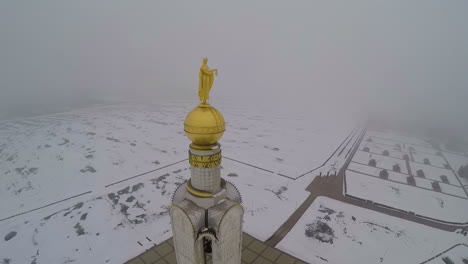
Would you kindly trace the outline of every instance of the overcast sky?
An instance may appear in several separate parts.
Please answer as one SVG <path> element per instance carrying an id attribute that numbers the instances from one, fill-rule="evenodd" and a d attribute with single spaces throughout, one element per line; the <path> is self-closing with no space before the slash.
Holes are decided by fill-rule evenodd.
<path id="1" fill-rule="evenodd" d="M 247 102 L 263 98 L 260 103 L 286 107 L 290 105 L 307 107 L 313 105 L 324 107 L 330 104 L 339 111 L 346 109 L 373 112 L 411 113 L 416 116 L 427 111 L 441 120 L 447 117 L 464 118 L 468 112 L 468 1 L 460 0 L 386 1 L 129 1 L 1 1 L 0 6 L 0 104 L 4 106 L 28 104 L 35 101 L 45 104 L 85 97 L 140 100 L 162 100 L 166 98 L 180 98 L 197 100 L 198 72 L 203 57 L 208 56 L 210 67 L 219 69 L 219 76 L 215 81 L 212 93 L 213 102 L 234 98 Z"/>

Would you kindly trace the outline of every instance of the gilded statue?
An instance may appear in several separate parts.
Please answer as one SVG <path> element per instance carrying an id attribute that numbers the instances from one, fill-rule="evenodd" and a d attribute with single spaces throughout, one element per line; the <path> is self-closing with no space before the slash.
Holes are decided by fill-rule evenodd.
<path id="1" fill-rule="evenodd" d="M 208 58 L 203 58 L 203 62 L 199 72 L 199 87 L 198 94 L 200 101 L 201 101 L 206 104 L 206 102 L 209 98 L 209 93 L 213 84 L 214 80 L 214 76 L 218 76 L 218 70 L 216 69 L 210 69 L 207 64 L 208 60 Z"/>

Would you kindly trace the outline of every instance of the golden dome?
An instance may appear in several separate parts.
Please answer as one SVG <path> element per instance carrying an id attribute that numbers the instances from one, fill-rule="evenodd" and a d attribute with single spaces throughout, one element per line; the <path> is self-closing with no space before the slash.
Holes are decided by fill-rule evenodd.
<path id="1" fill-rule="evenodd" d="M 225 130 L 225 121 L 221 113 L 209 104 L 205 103 L 201 103 L 190 112 L 187 116 L 184 122 L 184 130 L 187 136 L 192 142 L 194 144 L 198 146 L 210 146 L 216 144 L 217 142 L 222 136 Z"/>

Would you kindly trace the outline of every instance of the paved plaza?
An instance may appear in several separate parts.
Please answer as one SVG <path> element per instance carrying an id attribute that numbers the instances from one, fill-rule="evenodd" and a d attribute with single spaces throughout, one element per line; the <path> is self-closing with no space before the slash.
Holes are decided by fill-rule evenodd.
<path id="1" fill-rule="evenodd" d="M 245 233 L 243 235 L 242 264 L 249 264 L 305 264 L 306 262 L 300 260 L 290 255 L 275 248 L 271 247 L 264 243 Z M 131 260 L 130 260 L 124 264 L 177 264 L 176 260 L 173 242 L 172 238 L 158 245 L 157 245 Z M 209 255 L 206 263 L 212 263 Z"/>

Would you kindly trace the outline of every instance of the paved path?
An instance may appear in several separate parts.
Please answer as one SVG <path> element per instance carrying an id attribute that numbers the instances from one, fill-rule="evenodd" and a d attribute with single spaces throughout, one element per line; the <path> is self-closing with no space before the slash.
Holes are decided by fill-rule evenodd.
<path id="1" fill-rule="evenodd" d="M 242 264 L 306 264 L 306 262 L 300 260 L 290 255 L 275 248 L 271 247 L 249 235 L 243 232 L 242 245 Z M 176 260 L 174 248 L 173 240 L 172 238 L 152 248 L 124 264 L 176 264 Z M 212 264 L 211 254 L 207 254 L 206 264 Z"/>

